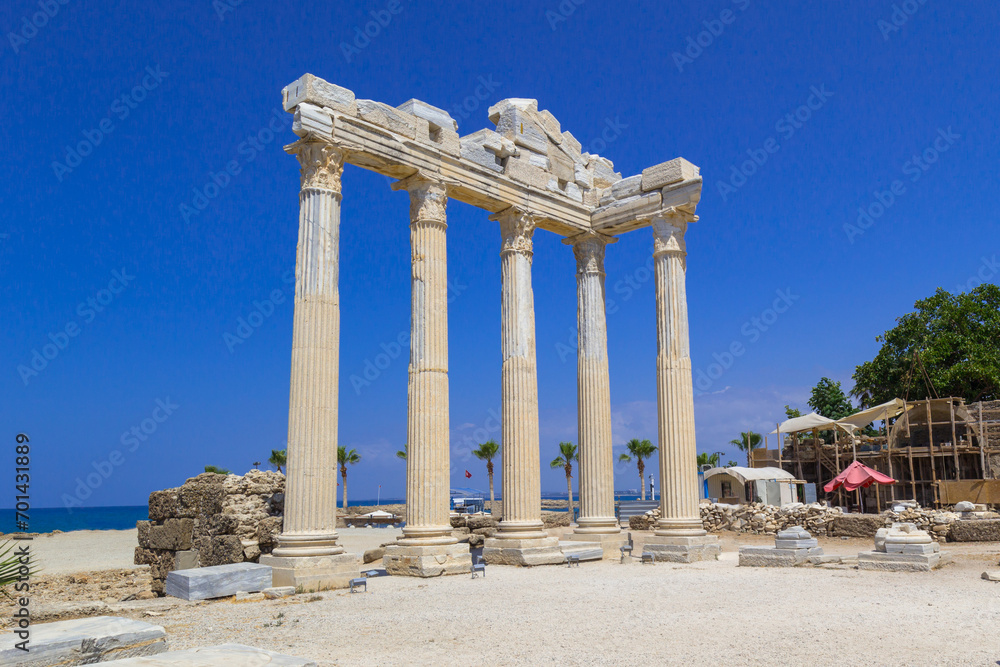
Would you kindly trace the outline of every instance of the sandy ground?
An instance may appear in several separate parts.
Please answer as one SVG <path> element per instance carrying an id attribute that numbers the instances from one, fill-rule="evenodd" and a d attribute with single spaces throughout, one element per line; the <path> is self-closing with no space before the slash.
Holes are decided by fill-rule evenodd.
<path id="1" fill-rule="evenodd" d="M 42 569 L 41 575 L 70 574 L 113 569 L 135 569 L 146 566 L 137 566 L 133 564 L 134 550 L 137 545 L 137 529 L 128 530 L 105 530 L 101 531 L 89 530 L 40 535 L 32 540 L 30 548 L 36 565 Z"/>
<path id="2" fill-rule="evenodd" d="M 770 544 L 772 537 L 723 534 L 723 557 L 717 562 L 684 565 L 605 562 L 535 568 L 489 567 L 486 579 L 455 576 L 426 580 L 396 577 L 372 578 L 367 593 L 330 592 L 271 601 L 237 603 L 227 600 L 169 610 L 155 618 L 135 616 L 165 626 L 172 648 L 236 642 L 315 659 L 322 665 L 468 664 L 486 661 L 490 664 L 696 664 L 989 665 L 1000 659 L 1000 584 L 980 580 L 982 570 L 999 568 L 1000 543 L 946 545 L 958 562 L 933 573 L 884 573 L 815 568 L 769 569 L 737 568 L 737 544 Z M 129 562 L 135 531 L 93 531 L 38 539 L 49 551 L 49 568 L 79 567 L 82 562 Z M 363 551 L 393 538 L 399 531 L 388 529 L 341 529 L 342 543 L 351 551 Z M 852 554 L 871 548 L 869 540 L 820 539 L 827 553 Z M 98 551 L 102 556 L 86 555 L 81 550 Z"/>

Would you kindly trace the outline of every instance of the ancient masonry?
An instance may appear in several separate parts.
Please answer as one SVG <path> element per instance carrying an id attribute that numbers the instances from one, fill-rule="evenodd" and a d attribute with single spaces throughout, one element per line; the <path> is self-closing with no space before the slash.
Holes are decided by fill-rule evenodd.
<path id="1" fill-rule="evenodd" d="M 449 525 L 449 465 L 446 242 L 448 199 L 455 199 L 486 210 L 498 225 L 497 247 L 502 269 L 502 409 L 503 521 L 483 549 L 486 561 L 531 565 L 563 561 L 558 545 L 543 529 L 540 504 L 538 407 L 532 274 L 532 238 L 537 228 L 563 236 L 577 258 L 579 344 L 578 349 L 578 391 L 581 513 L 575 539 L 610 547 L 623 540 L 613 512 L 613 470 L 604 289 L 604 249 L 622 233 L 651 227 L 656 279 L 657 370 L 662 517 L 646 549 L 658 550 L 658 557 L 686 561 L 718 554 L 715 538 L 706 535 L 699 516 L 692 385 L 685 284 L 687 225 L 695 221 L 702 183 L 698 168 L 680 157 L 622 179 L 608 159 L 581 152 L 581 144 L 547 111 L 540 111 L 534 99 L 505 99 L 488 110 L 495 127 L 459 137 L 457 123 L 444 111 L 414 99 L 395 107 L 369 100 L 357 100 L 353 92 L 307 74 L 283 90 L 284 108 L 294 114 L 293 129 L 300 139 L 285 149 L 301 162 L 301 182 L 289 420 L 286 522 L 272 555 L 260 559 L 275 568 L 275 583 L 336 588 L 359 569 L 355 557 L 344 554 L 335 529 L 339 327 L 338 274 L 341 172 L 348 163 L 397 179 L 394 189 L 409 193 L 412 254 L 412 322 L 408 398 L 407 522 L 402 540 L 387 549 L 384 562 L 391 573 L 425 576 L 469 571 L 468 545 L 456 543 Z"/>

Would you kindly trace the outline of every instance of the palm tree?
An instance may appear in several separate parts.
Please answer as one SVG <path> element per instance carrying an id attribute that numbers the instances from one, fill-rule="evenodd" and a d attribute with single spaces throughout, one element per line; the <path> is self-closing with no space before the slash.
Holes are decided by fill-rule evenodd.
<path id="1" fill-rule="evenodd" d="M 287 449 L 283 449 L 281 450 L 272 450 L 271 455 L 268 461 L 270 464 L 276 468 L 277 472 L 281 473 L 283 472 L 282 468 L 286 466 L 287 456 Z"/>
<path id="2" fill-rule="evenodd" d="M 19 581 L 23 581 L 26 575 L 36 575 L 40 569 L 31 562 L 25 572 L 24 565 L 20 560 L 20 556 L 14 551 L 15 542 L 10 541 L 0 544 L 0 594 L 9 599 L 14 599 L 15 595 L 7 589 Z"/>
<path id="3" fill-rule="evenodd" d="M 572 482 L 573 461 L 578 460 L 577 446 L 569 442 L 559 442 L 560 456 L 556 457 L 550 464 L 550 468 L 557 468 L 562 467 L 566 473 L 568 496 L 568 510 L 571 522 L 574 516 L 573 511 L 574 507 L 573 503 Z"/>
<path id="4" fill-rule="evenodd" d="M 729 460 L 726 467 L 735 467 L 739 465 L 737 461 L 731 460 Z"/>
<path id="5" fill-rule="evenodd" d="M 401 450 L 397 450 L 396 455 L 399 458 L 406 461 L 408 457 L 408 444 L 404 444 L 403 449 Z"/>
<path id="6" fill-rule="evenodd" d="M 710 465 L 713 467 L 718 467 L 720 462 L 719 453 L 717 452 L 711 454 L 703 453 L 697 454 L 697 464 L 699 468 L 704 465 Z"/>
<path id="7" fill-rule="evenodd" d="M 204 472 L 209 472 L 218 474 L 227 475 L 232 474 L 230 470 L 222 468 L 212 465 L 206 465 L 204 468 Z"/>
<path id="8" fill-rule="evenodd" d="M 629 462 L 635 459 L 637 463 L 640 485 L 641 499 L 645 501 L 645 489 L 644 476 L 645 466 L 644 459 L 650 458 L 657 449 L 648 439 L 640 440 L 634 437 L 626 445 L 627 453 L 620 454 L 619 461 Z"/>
<path id="9" fill-rule="evenodd" d="M 490 509 L 492 514 L 494 502 L 494 467 L 493 458 L 499 453 L 499 445 L 491 439 L 486 442 L 479 445 L 477 449 L 472 451 L 472 454 L 481 460 L 486 461 L 489 482 L 490 500 Z"/>
<path id="10" fill-rule="evenodd" d="M 347 464 L 357 464 L 362 459 L 355 449 L 348 450 L 343 446 L 338 446 L 338 461 L 340 468 L 340 472 L 342 480 L 342 508 L 346 513 L 347 509 Z"/>
<path id="11" fill-rule="evenodd" d="M 736 446 L 739 450 L 747 452 L 747 457 L 748 467 L 752 467 L 752 450 L 760 446 L 762 439 L 761 435 L 752 431 L 742 432 L 740 439 L 732 439 L 729 444 Z"/>

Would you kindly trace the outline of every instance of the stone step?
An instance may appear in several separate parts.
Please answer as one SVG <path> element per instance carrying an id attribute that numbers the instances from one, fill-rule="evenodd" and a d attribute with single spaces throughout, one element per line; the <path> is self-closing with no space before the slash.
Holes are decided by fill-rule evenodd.
<path id="1" fill-rule="evenodd" d="M 122 657 L 151 656 L 164 652 L 167 646 L 164 628 L 140 621 L 120 617 L 100 616 L 32 625 L 28 653 L 15 646 L 22 640 L 10 631 L 4 632 L 0 640 L 0 664 L 22 667 L 33 667 L 45 665 L 78 665 L 95 663 Z"/>
<path id="2" fill-rule="evenodd" d="M 165 594 L 187 600 L 201 600 L 235 595 L 238 592 L 259 592 L 272 586 L 272 567 L 265 565 L 246 562 L 183 570 L 170 571 L 166 579 Z"/>
<path id="3" fill-rule="evenodd" d="M 603 560 L 603 549 L 601 544 L 597 542 L 573 541 L 559 541 L 559 547 L 565 557 L 572 555 L 578 557 L 580 561 L 599 560 Z"/>
<path id="4" fill-rule="evenodd" d="M 253 666 L 284 667 L 317 667 L 317 662 L 293 656 L 286 655 L 238 644 L 226 644 L 210 647 L 204 647 L 178 651 L 172 651 L 153 656 L 114 660 L 103 664 L 121 667 L 171 667 L 196 665 L 200 667 L 221 666 L 229 667 L 240 666 L 249 667 Z"/>

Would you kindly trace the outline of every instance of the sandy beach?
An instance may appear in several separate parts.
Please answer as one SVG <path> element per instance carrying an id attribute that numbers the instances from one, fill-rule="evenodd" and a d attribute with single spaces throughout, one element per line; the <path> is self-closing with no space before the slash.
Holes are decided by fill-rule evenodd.
<path id="1" fill-rule="evenodd" d="M 737 544 L 769 544 L 771 537 L 722 534 L 723 554 L 719 561 L 687 565 L 604 562 L 525 569 L 491 566 L 485 578 L 454 576 L 427 580 L 383 576 L 370 580 L 367 593 L 328 592 L 270 601 L 235 602 L 230 599 L 200 603 L 168 604 L 150 612 L 139 606 L 119 613 L 165 626 L 173 649 L 236 642 L 315 659 L 323 665 L 460 664 L 488 660 L 490 664 L 622 664 L 628 662 L 670 664 L 885 664 L 889 665 L 992 664 L 1000 657 L 1000 585 L 979 579 L 983 569 L 996 569 L 1000 547 L 992 543 L 946 545 L 957 561 L 937 572 L 921 574 L 863 572 L 852 569 L 765 569 L 737 567 Z M 85 531 L 38 537 L 33 543 L 45 570 L 38 583 L 67 577 L 107 587 L 110 580 L 133 577 L 132 587 L 142 587 L 143 569 L 131 565 L 134 531 Z M 395 538 L 398 529 L 341 529 L 341 541 L 349 551 L 360 552 Z M 852 554 L 871 548 L 869 540 L 820 538 L 827 554 Z M 39 605 L 95 594 L 85 584 L 70 595 L 64 589 Z"/>

